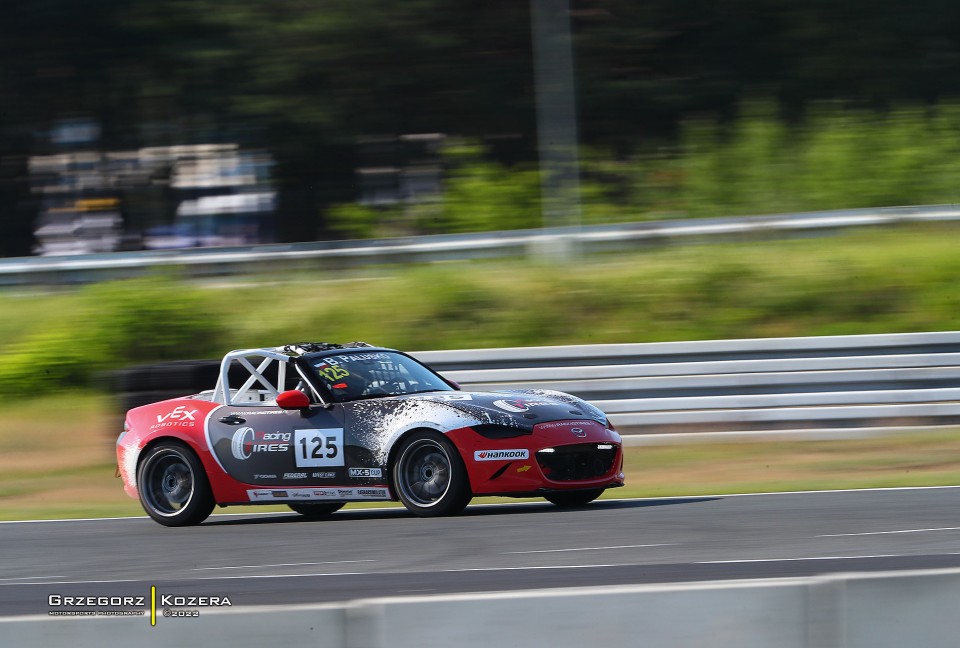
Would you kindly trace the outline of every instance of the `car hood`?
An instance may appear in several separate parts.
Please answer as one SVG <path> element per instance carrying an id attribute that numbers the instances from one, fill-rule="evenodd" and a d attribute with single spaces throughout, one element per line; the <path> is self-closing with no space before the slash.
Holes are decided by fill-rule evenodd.
<path id="1" fill-rule="evenodd" d="M 604 423 L 606 419 L 602 411 L 579 398 L 560 392 L 548 390 L 503 390 L 491 392 L 436 392 L 428 394 L 417 394 L 400 398 L 432 401 L 443 404 L 476 419 L 480 423 L 489 423 L 530 428 L 539 423 L 561 420 L 579 419 L 592 420 Z"/>
<path id="2" fill-rule="evenodd" d="M 354 434 L 383 461 L 396 439 L 408 430 L 423 427 L 443 432 L 478 425 L 498 425 L 531 431 L 536 424 L 561 420 L 592 420 L 605 424 L 607 418 L 599 409 L 572 395 L 548 390 L 504 390 L 488 392 L 447 391 L 405 395 L 355 401 L 344 404 L 349 425 Z"/>

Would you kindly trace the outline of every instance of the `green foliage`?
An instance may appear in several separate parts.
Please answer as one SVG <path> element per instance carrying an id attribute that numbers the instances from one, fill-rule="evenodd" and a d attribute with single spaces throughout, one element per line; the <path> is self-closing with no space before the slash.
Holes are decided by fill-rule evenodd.
<path id="1" fill-rule="evenodd" d="M 479 159 L 479 153 L 461 161 L 444 184 L 441 210 L 426 224 L 432 231 L 448 233 L 536 228 L 541 226 L 540 193 L 540 176 L 536 170 L 523 168 L 509 169 L 495 163 Z"/>
<path id="2" fill-rule="evenodd" d="M 5 362 L 0 365 L 0 385 L 9 393 L 21 394 L 88 386 L 98 371 L 149 362 L 215 355 L 221 351 L 218 341 L 222 336 L 222 320 L 211 314 L 199 291 L 170 278 L 149 278 L 92 285 L 81 290 L 76 300 L 70 296 L 52 301 L 53 311 L 5 349 Z M 70 307 L 57 310 L 57 302 Z"/>
<path id="3" fill-rule="evenodd" d="M 358 238 L 471 232 L 534 228 L 541 226 L 539 172 L 526 167 L 509 168 L 486 158 L 484 149 L 476 145 L 459 143 L 447 146 L 442 153 L 447 171 L 443 186 L 443 193 L 435 200 L 399 206 L 368 207 L 350 203 L 334 205 L 328 215 L 332 228 L 348 236 Z"/>
<path id="4" fill-rule="evenodd" d="M 584 256 L 546 265 L 517 259 L 354 270 L 337 269 L 287 277 L 270 277 L 266 285 L 200 288 L 168 278 L 117 282 L 83 288 L 76 294 L 53 294 L 17 314 L 15 297 L 0 296 L 7 332 L 17 323 L 25 331 L 1 343 L 0 385 L 7 394 L 91 385 L 96 371 L 159 360 L 218 357 L 232 348 L 279 345 L 295 340 L 361 340 L 408 350 L 904 332 L 960 329 L 960 255 L 955 254 L 960 225 L 942 224 L 856 232 L 824 238 L 666 247 L 613 255 Z"/>
<path id="5" fill-rule="evenodd" d="M 725 123 L 702 119 L 685 122 L 679 147 L 654 147 L 622 160 L 599 148 L 584 148 L 581 185 L 582 223 L 593 224 L 667 218 L 769 214 L 789 212 L 960 202 L 960 104 L 946 103 L 933 108 L 905 106 L 882 112 L 849 108 L 827 103 L 813 106 L 803 120 L 792 124 L 779 116 L 773 102 L 753 102 L 745 105 L 739 119 Z M 521 164 L 511 168 L 497 163 L 478 145 L 450 146 L 444 154 L 448 171 L 441 197 L 435 202 L 378 210 L 344 203 L 330 212 L 338 229 L 357 237 L 535 228 L 541 226 L 539 175 Z"/>
<path id="6" fill-rule="evenodd" d="M 217 340 L 222 336 L 224 323 L 219 315 L 211 313 L 202 292 L 174 279 L 163 277 L 151 277 L 145 279 L 111 282 L 93 285 L 84 290 L 84 296 L 97 310 L 96 326 L 89 333 L 103 347 L 111 365 L 168 360 L 201 356 L 217 347 Z"/>
<path id="7" fill-rule="evenodd" d="M 675 163 L 684 173 L 680 189 L 683 210 L 692 215 L 756 214 L 904 205 L 950 203 L 960 201 L 960 104 L 946 103 L 934 108 L 903 106 L 884 112 L 841 108 L 833 103 L 813 106 L 804 120 L 792 127 L 776 116 L 771 104 L 748 105 L 743 116 L 725 129 L 712 122 L 690 121 L 684 127 L 684 152 Z"/>

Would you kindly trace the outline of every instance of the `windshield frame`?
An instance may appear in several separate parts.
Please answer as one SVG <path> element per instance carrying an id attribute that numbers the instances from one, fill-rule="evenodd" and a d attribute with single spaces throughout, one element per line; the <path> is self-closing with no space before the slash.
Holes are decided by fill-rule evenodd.
<path id="1" fill-rule="evenodd" d="M 459 391 L 459 386 L 444 377 L 430 367 L 408 354 L 393 349 L 374 347 L 368 348 L 334 349 L 315 353 L 305 354 L 297 359 L 303 374 L 307 377 L 314 390 L 324 403 L 337 404 L 373 399 L 399 397 L 417 394 L 450 391 Z M 334 394 L 314 365 L 319 361 L 325 359 L 337 359 L 344 356 L 363 355 L 372 355 L 374 354 L 393 354 L 421 368 L 434 378 L 433 382 L 437 384 L 437 388 L 397 393 L 376 393 L 345 396 Z"/>

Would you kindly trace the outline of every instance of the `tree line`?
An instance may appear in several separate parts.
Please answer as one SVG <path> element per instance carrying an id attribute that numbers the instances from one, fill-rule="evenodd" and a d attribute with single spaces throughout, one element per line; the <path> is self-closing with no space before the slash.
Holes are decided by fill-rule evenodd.
<path id="1" fill-rule="evenodd" d="M 26 157 L 51 151 L 41 135 L 60 118 L 93 117 L 102 127 L 101 147 L 109 149 L 217 141 L 268 150 L 276 161 L 274 176 L 280 196 L 276 230 L 282 240 L 308 240 L 336 234 L 330 206 L 348 204 L 357 197 L 358 140 L 368 136 L 440 132 L 483 143 L 484 154 L 499 165 L 524 169 L 536 163 L 536 125 L 529 3 L 522 0 L 150 0 L 35 0 L 6 3 L 0 16 L 0 254 L 27 254 L 36 197 L 28 192 Z M 645 0 L 571 0 L 580 135 L 583 146 L 617 161 L 684 144 L 683 124 L 704 115 L 721 126 L 735 122 L 744 105 L 758 99 L 767 102 L 785 124 L 802 123 L 817 103 L 828 100 L 857 111 L 883 112 L 903 103 L 930 107 L 960 94 L 960 5 L 946 0 Z"/>

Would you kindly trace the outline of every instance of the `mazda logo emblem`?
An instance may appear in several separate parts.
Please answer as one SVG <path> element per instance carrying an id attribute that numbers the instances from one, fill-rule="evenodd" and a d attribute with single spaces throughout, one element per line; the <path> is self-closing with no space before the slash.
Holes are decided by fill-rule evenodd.
<path id="1" fill-rule="evenodd" d="M 586 437 L 587 433 L 581 428 L 571 428 L 571 432 L 576 436 L 582 438 Z"/>

